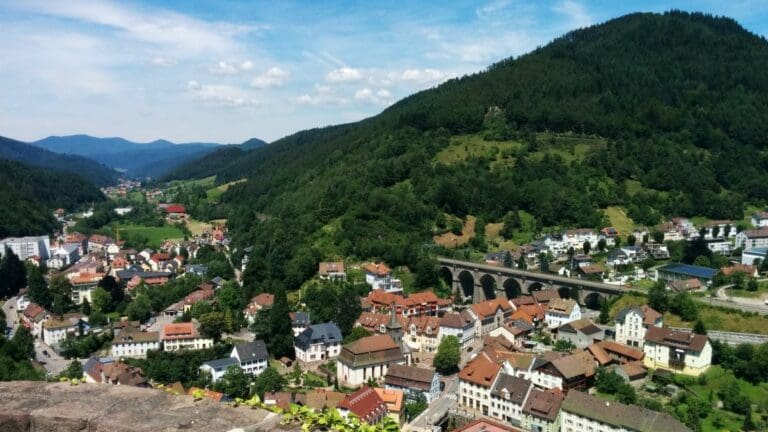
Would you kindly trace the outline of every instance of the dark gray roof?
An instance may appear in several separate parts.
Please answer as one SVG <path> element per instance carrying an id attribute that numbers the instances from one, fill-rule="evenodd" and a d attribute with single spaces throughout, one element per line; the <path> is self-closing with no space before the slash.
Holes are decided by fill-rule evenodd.
<path id="1" fill-rule="evenodd" d="M 254 360 L 267 360 L 269 356 L 266 345 L 264 341 L 258 340 L 250 343 L 237 345 L 235 349 L 241 361 Z"/>
<path id="2" fill-rule="evenodd" d="M 532 382 L 526 379 L 501 373 L 495 385 L 491 391 L 492 396 L 499 398 L 504 399 L 503 389 L 509 393 L 509 399 L 513 404 L 522 405 L 528 392 L 532 385 Z"/>
<path id="3" fill-rule="evenodd" d="M 643 432 L 667 431 L 672 432 L 687 432 L 691 430 L 668 414 L 649 410 L 636 405 L 625 405 L 615 401 L 609 402 L 588 394 L 577 391 L 571 389 L 561 406 L 561 410 L 604 423 L 619 428 Z"/>
<path id="4" fill-rule="evenodd" d="M 627 307 L 623 309 L 617 314 L 617 315 L 615 319 L 616 322 L 621 323 L 623 324 L 626 318 L 626 317 L 630 312 L 635 311 L 642 317 L 644 316 L 644 315 L 642 311 L 639 307 Z"/>
<path id="5" fill-rule="evenodd" d="M 303 312 L 299 311 L 294 313 L 293 325 L 299 326 L 308 325 L 310 324 L 310 316 L 308 312 Z"/>
<path id="6" fill-rule="evenodd" d="M 311 345 L 319 343 L 333 343 L 342 341 L 342 337 L 341 332 L 337 325 L 333 323 L 323 323 L 310 326 L 297 336 L 294 340 L 294 345 L 303 350 L 307 350 Z"/>
<path id="7" fill-rule="evenodd" d="M 226 358 L 218 359 L 202 363 L 202 365 L 206 365 L 214 369 L 218 369 L 222 368 L 226 369 L 231 366 L 235 366 L 238 365 L 238 361 L 236 358 L 228 357 Z"/>
<path id="8" fill-rule="evenodd" d="M 129 280 L 137 275 L 142 278 L 167 277 L 172 277 L 173 273 L 168 271 L 152 272 L 139 271 L 132 269 L 127 269 L 115 272 L 120 280 Z"/>

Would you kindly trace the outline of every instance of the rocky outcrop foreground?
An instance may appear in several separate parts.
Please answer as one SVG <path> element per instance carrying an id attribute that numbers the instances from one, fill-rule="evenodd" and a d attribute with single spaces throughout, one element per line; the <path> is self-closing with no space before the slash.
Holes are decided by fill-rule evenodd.
<path id="1" fill-rule="evenodd" d="M 0 432 L 37 432 L 112 431 L 116 432 L 141 431 L 244 431 L 271 431 L 278 427 L 280 416 L 261 409 L 237 408 L 207 400 L 196 401 L 190 396 L 174 396 L 158 390 L 96 384 L 84 384 L 72 386 L 67 383 L 20 382 L 0 382 Z"/>

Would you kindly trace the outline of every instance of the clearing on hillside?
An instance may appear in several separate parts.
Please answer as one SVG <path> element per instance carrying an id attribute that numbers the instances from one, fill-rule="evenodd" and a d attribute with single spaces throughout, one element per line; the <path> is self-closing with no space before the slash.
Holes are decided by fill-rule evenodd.
<path id="1" fill-rule="evenodd" d="M 449 231 L 443 234 L 434 236 L 433 239 L 436 244 L 448 248 L 453 248 L 464 245 L 470 241 L 470 239 L 474 237 L 475 233 L 475 224 L 476 218 L 473 216 L 468 216 L 463 226 L 462 233 L 461 235 L 457 235 Z"/>

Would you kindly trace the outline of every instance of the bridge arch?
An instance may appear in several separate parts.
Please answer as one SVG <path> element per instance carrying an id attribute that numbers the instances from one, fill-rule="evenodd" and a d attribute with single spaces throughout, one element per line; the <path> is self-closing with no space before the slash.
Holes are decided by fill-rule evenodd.
<path id="1" fill-rule="evenodd" d="M 461 293 L 464 298 L 472 298 L 474 292 L 475 282 L 473 274 L 469 270 L 464 270 L 459 273 L 458 278 L 459 284 L 461 289 Z"/>
<path id="2" fill-rule="evenodd" d="M 453 286 L 454 279 L 453 272 L 447 267 L 443 266 L 438 269 L 438 275 L 441 281 L 443 281 L 448 288 L 452 290 Z"/>
<path id="3" fill-rule="evenodd" d="M 530 282 L 528 286 L 528 292 L 531 293 L 535 291 L 539 291 L 545 288 L 544 284 L 541 282 Z"/>
<path id="4" fill-rule="evenodd" d="M 600 310 L 601 306 L 602 306 L 603 302 L 607 301 L 607 298 L 603 295 L 599 293 L 595 292 L 590 292 L 585 295 L 583 302 L 584 306 L 590 309 L 595 310 Z"/>
<path id="5" fill-rule="evenodd" d="M 480 286 L 483 291 L 484 296 L 486 300 L 491 300 L 496 298 L 496 292 L 497 286 L 496 281 L 494 275 L 486 274 L 481 276 L 479 282 L 480 282 Z"/>
<path id="6" fill-rule="evenodd" d="M 523 292 L 522 286 L 516 279 L 512 278 L 508 278 L 503 282 L 502 286 L 507 298 L 510 299 L 517 298 L 521 296 Z"/>
<path id="7" fill-rule="evenodd" d="M 571 291 L 570 287 L 562 286 L 558 288 L 558 293 L 561 299 L 567 299 L 572 298 L 571 295 Z"/>

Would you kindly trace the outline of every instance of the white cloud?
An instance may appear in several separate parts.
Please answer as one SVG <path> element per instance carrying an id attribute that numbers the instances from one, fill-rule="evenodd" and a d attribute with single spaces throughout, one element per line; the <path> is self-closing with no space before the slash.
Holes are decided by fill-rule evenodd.
<path id="1" fill-rule="evenodd" d="M 244 90 L 237 87 L 228 85 L 206 84 L 202 84 L 194 80 L 187 82 L 187 90 L 193 98 L 209 104 L 217 106 L 234 107 L 254 106 L 259 104 L 257 100 L 250 95 Z"/>
<path id="2" fill-rule="evenodd" d="M 284 84 L 289 75 L 288 72 L 278 67 L 272 67 L 252 80 L 251 85 L 256 88 L 262 89 L 279 86 Z"/>
<path id="3" fill-rule="evenodd" d="M 326 76 L 326 80 L 330 82 L 355 82 L 359 81 L 363 79 L 363 74 L 361 70 L 344 66 L 340 68 L 330 71 Z"/>
<path id="4" fill-rule="evenodd" d="M 397 78 L 402 81 L 411 81 L 423 84 L 434 84 L 439 83 L 453 76 L 453 74 L 435 69 L 428 68 L 426 69 L 405 69 Z"/>
<path id="5" fill-rule="evenodd" d="M 244 60 L 240 65 L 240 69 L 244 71 L 248 71 L 252 70 L 254 66 L 253 64 L 254 63 L 249 60 Z"/>
<path id="6" fill-rule="evenodd" d="M 594 23 L 594 21 L 587 11 L 584 5 L 572 0 L 562 0 L 553 6 L 552 10 L 567 17 L 569 21 L 568 26 L 572 28 L 578 27 L 579 28 L 586 27 Z"/>
<path id="7" fill-rule="evenodd" d="M 151 62 L 153 65 L 165 67 L 175 66 L 178 62 L 175 60 L 159 56 L 152 58 Z"/>
<path id="8" fill-rule="evenodd" d="M 475 11 L 477 16 L 481 18 L 492 16 L 506 8 L 510 4 L 510 0 L 496 0 L 490 2 L 479 8 Z"/>
<path id="9" fill-rule="evenodd" d="M 382 106 L 388 106 L 393 102 L 392 95 L 389 91 L 385 89 L 381 89 L 375 92 L 369 88 L 363 88 L 356 91 L 354 95 L 355 100 L 375 105 Z"/>
<path id="10" fill-rule="evenodd" d="M 234 65 L 225 61 L 220 61 L 212 66 L 208 68 L 209 72 L 213 74 L 220 75 L 233 75 L 238 73 L 238 68 Z"/>

